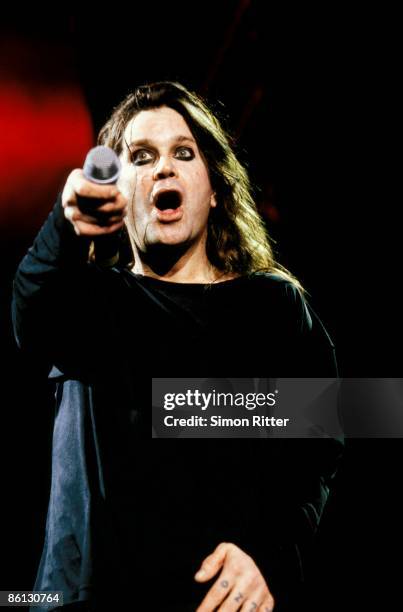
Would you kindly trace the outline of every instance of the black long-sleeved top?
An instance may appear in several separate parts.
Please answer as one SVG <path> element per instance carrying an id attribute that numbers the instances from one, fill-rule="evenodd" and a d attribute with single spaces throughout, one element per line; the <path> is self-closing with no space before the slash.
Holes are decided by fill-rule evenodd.
<path id="1" fill-rule="evenodd" d="M 52 480 L 44 547 L 35 590 L 63 590 L 65 603 L 100 597 L 103 601 L 119 588 L 138 591 L 152 577 L 165 586 L 152 596 L 161 600 L 154 609 L 162 609 L 168 600 L 200 598 L 192 577 L 202 559 L 221 541 L 233 541 L 253 556 L 276 594 L 301 580 L 301 552 L 317 528 L 340 451 L 335 440 L 201 440 L 149 442 L 151 419 L 151 377 L 332 377 L 337 376 L 333 346 L 319 319 L 292 284 L 272 274 L 258 273 L 211 285 L 171 283 L 137 275 L 124 268 L 103 269 L 87 262 L 88 241 L 76 235 L 63 215 L 60 199 L 16 272 L 12 312 L 16 338 L 21 348 L 46 362 L 56 383 L 56 408 L 53 441 Z"/>

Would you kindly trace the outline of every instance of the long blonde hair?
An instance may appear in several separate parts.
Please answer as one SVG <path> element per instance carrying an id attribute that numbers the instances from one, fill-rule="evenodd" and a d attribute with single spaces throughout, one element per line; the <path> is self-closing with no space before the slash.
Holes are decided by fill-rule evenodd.
<path id="1" fill-rule="evenodd" d="M 207 162 L 212 187 L 216 195 L 217 207 L 211 210 L 209 217 L 206 250 L 209 262 L 224 273 L 250 274 L 259 270 L 277 274 L 293 283 L 298 289 L 303 290 L 299 282 L 291 273 L 275 260 L 270 238 L 253 198 L 250 181 L 246 170 L 236 157 L 227 135 L 219 121 L 200 96 L 190 91 L 180 84 L 175 82 L 164 81 L 141 86 L 125 98 L 120 105 L 115 108 L 110 118 L 100 131 L 97 142 L 111 147 L 120 156 L 124 146 L 124 132 L 129 121 L 141 111 L 166 106 L 178 111 L 184 118 Z"/>

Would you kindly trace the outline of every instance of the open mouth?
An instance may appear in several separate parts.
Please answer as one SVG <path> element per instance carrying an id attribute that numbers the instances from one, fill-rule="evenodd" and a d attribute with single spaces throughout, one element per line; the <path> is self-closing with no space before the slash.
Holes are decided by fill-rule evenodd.
<path id="1" fill-rule="evenodd" d="M 175 210 L 180 207 L 182 198 L 181 199 L 181 194 L 177 191 L 165 191 L 158 194 L 156 198 L 155 204 L 156 208 L 162 211 L 169 210 Z"/>

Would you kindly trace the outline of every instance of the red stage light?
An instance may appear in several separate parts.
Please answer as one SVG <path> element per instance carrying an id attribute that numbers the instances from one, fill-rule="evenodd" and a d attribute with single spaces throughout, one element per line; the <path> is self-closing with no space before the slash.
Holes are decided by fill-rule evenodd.
<path id="1" fill-rule="evenodd" d="M 56 196 L 71 169 L 82 165 L 87 151 L 93 145 L 93 134 L 91 120 L 80 86 L 72 81 L 67 69 L 65 83 L 59 76 L 66 69 L 60 66 L 60 72 L 56 82 L 44 80 L 43 76 L 35 71 L 26 80 L 17 68 L 14 75 L 10 69 L 0 80 L 0 132 L 1 136 L 0 157 L 0 229 L 2 238 L 16 238 L 34 234 L 51 209 Z M 11 54 L 18 46 L 14 40 L 10 46 Z M 20 54 L 19 61 L 26 58 L 26 54 Z M 16 69 L 16 62 L 9 64 Z"/>

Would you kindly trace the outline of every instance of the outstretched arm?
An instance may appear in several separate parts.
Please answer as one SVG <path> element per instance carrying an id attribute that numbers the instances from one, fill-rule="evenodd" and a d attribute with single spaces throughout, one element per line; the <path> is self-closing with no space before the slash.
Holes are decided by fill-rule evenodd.
<path id="1" fill-rule="evenodd" d="M 91 183 L 83 178 L 80 170 L 74 170 L 69 177 L 62 196 L 58 200 L 31 247 L 19 265 L 14 279 L 13 288 L 12 314 L 15 338 L 20 347 L 30 353 L 43 356 L 48 360 L 53 361 L 63 343 L 60 335 L 73 346 L 82 336 L 85 342 L 85 325 L 83 319 L 85 314 L 85 296 L 89 294 L 90 289 L 86 284 L 86 277 L 89 245 L 92 238 L 116 231 L 123 225 L 126 201 L 114 186 L 102 186 Z M 79 194 L 86 197 L 101 197 L 106 203 L 97 209 L 104 218 L 99 226 L 100 217 L 84 215 L 77 206 L 77 198 Z"/>

